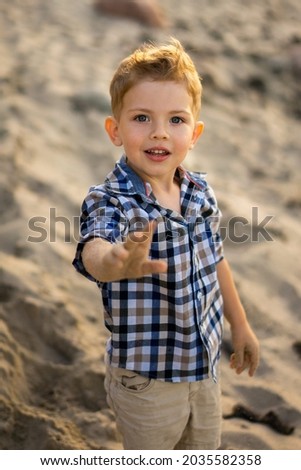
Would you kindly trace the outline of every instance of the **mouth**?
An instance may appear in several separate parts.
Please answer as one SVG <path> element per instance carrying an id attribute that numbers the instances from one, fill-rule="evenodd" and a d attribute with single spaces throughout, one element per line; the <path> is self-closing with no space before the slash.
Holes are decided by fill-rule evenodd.
<path id="1" fill-rule="evenodd" d="M 145 151 L 146 156 L 151 160 L 156 162 L 160 162 L 166 160 L 170 154 L 170 153 L 167 149 L 163 148 L 152 148 Z"/>

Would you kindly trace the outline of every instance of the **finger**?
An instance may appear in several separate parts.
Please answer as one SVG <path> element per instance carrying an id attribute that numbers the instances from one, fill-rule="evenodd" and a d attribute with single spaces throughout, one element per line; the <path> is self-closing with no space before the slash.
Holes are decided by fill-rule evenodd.
<path id="1" fill-rule="evenodd" d="M 232 369 L 236 369 L 236 362 L 235 353 L 232 353 L 230 357 L 230 368 Z"/>
<path id="2" fill-rule="evenodd" d="M 249 371 L 248 373 L 250 377 L 254 376 L 255 373 L 258 367 L 259 363 L 259 357 L 256 353 L 256 355 L 251 357 L 250 360 L 250 364 Z"/>
<path id="3" fill-rule="evenodd" d="M 130 249 L 138 243 L 138 244 L 142 245 L 142 244 L 147 246 L 151 244 L 152 238 L 157 225 L 156 221 L 151 221 L 145 225 L 141 231 L 138 231 L 130 232 L 124 245 L 128 249 Z"/>
<path id="4" fill-rule="evenodd" d="M 142 265 L 143 274 L 146 275 L 161 273 L 165 273 L 167 270 L 167 266 L 168 268 L 167 262 L 162 260 L 148 260 Z"/>
<path id="5" fill-rule="evenodd" d="M 235 356 L 233 352 L 230 357 L 230 367 L 233 368 L 235 367 Z"/>
<path id="6" fill-rule="evenodd" d="M 239 374 L 243 373 L 248 367 L 249 365 L 246 361 L 242 364 L 244 365 L 242 365 L 236 369 L 236 373 Z"/>
<path id="7" fill-rule="evenodd" d="M 241 357 L 239 351 L 238 352 L 232 354 L 230 358 L 230 368 L 235 369 L 236 373 L 240 374 L 249 367 L 250 364 L 249 357 L 242 353 Z"/>

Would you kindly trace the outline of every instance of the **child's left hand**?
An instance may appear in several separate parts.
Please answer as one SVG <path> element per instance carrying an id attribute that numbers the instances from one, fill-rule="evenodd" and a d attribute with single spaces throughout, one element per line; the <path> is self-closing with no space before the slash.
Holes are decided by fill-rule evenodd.
<path id="1" fill-rule="evenodd" d="M 257 339 L 251 328 L 247 322 L 246 324 L 235 329 L 232 329 L 232 341 L 234 349 L 234 353 L 230 356 L 230 368 L 235 369 L 237 374 L 241 374 L 244 370 L 248 369 L 248 373 L 251 378 L 254 375 L 259 364 L 259 358 L 260 354 L 259 349 L 259 344 Z"/>

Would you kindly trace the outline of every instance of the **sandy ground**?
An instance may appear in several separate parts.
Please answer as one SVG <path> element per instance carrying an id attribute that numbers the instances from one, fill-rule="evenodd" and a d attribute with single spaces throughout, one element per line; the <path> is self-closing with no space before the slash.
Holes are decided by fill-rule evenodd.
<path id="1" fill-rule="evenodd" d="M 228 367 L 230 349 L 229 332 L 226 328 L 222 362 L 222 379 L 224 412 L 222 445 L 224 449 L 301 449 L 301 427 L 300 234 L 300 151 L 301 9 L 299 0 L 270 0 L 247 3 L 239 0 L 188 0 L 176 3 L 172 0 L 160 0 L 167 26 L 158 28 L 96 11 L 89 0 L 12 0 L 0 3 L 0 238 L 0 449 L 122 449 L 113 416 L 105 401 L 103 356 L 107 334 L 103 326 L 101 305 L 97 288 L 76 273 L 71 264 L 76 244 L 80 205 L 89 187 L 102 181 L 120 154 L 112 146 L 103 129 L 104 118 L 109 112 L 108 86 L 113 71 L 120 60 L 146 39 L 165 41 L 171 34 L 180 39 L 191 54 L 203 78 L 204 92 L 202 115 L 206 131 L 186 163 L 189 168 L 208 172 L 208 180 L 215 189 L 224 215 L 223 222 L 226 254 L 232 266 L 239 291 L 261 344 L 262 360 L 256 377 L 236 376 Z"/>

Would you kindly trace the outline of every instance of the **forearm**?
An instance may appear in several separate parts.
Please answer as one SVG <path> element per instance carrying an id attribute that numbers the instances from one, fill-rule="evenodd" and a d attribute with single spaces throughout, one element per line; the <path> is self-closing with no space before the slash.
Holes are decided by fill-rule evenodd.
<path id="1" fill-rule="evenodd" d="M 229 323 L 231 327 L 238 327 L 243 324 L 247 322 L 246 314 L 239 297 L 234 281 L 231 271 L 230 267 L 226 259 L 224 259 L 219 263 L 217 265 L 217 270 L 218 278 L 223 299 L 224 307 L 224 314 L 226 319 Z"/>
<path id="2" fill-rule="evenodd" d="M 224 314 L 230 325 L 234 352 L 231 356 L 230 365 L 238 374 L 248 367 L 250 376 L 254 375 L 259 363 L 259 346 L 258 341 L 248 322 L 245 311 L 241 303 L 238 293 L 236 289 L 231 271 L 228 263 L 224 258 L 217 266 L 218 278 L 224 303 Z"/>
<path id="3" fill-rule="evenodd" d="M 87 272 L 97 280 L 102 282 L 106 282 L 104 266 L 103 260 L 106 254 L 108 254 L 112 247 L 111 243 L 106 241 L 101 238 L 95 238 L 92 240 L 87 242 L 84 247 L 82 254 L 83 263 Z"/>

